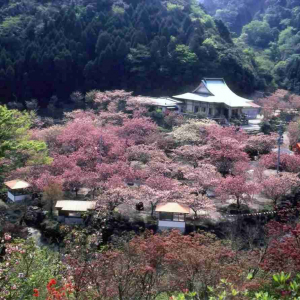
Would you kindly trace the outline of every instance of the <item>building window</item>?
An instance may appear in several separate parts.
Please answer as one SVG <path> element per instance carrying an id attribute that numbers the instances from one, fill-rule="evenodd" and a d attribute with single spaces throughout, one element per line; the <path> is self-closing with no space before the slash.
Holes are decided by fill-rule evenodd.
<path id="1" fill-rule="evenodd" d="M 202 112 L 206 112 L 206 107 L 202 107 L 201 110 L 202 108 Z"/>
<path id="2" fill-rule="evenodd" d="M 160 212 L 159 217 L 160 220 L 169 221 L 173 221 L 173 213 L 165 212 Z"/>
<path id="3" fill-rule="evenodd" d="M 194 113 L 195 113 L 199 112 L 199 108 L 200 107 L 196 106 L 194 108 Z"/>
<path id="4" fill-rule="evenodd" d="M 178 221 L 176 222 L 180 221 L 178 222 L 184 222 L 185 220 L 185 218 L 183 214 L 178 214 L 174 213 L 173 216 L 173 221 Z"/>
<path id="5" fill-rule="evenodd" d="M 209 115 L 212 115 L 212 108 L 209 108 Z"/>

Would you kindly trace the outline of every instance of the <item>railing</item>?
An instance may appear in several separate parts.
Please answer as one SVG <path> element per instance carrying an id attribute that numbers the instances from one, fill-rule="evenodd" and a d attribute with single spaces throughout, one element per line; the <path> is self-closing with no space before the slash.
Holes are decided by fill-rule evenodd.
<path id="1" fill-rule="evenodd" d="M 266 212 L 251 213 L 247 214 L 241 214 L 227 215 L 227 217 L 253 217 L 267 215 L 274 215 L 279 213 L 290 212 L 298 210 L 300 210 L 300 208 L 293 208 L 289 209 L 277 210 Z"/>

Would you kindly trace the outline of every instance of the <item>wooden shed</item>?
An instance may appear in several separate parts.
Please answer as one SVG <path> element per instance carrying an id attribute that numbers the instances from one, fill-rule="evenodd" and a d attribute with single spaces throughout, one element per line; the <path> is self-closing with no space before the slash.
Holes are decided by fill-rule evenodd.
<path id="1" fill-rule="evenodd" d="M 14 202 L 19 201 L 21 201 L 30 198 L 30 193 L 31 195 L 30 189 L 31 185 L 27 182 L 23 180 L 17 179 L 9 181 L 3 183 L 8 189 L 8 194 L 7 192 L 8 199 Z"/>
<path id="2" fill-rule="evenodd" d="M 159 230 L 177 229 L 181 231 L 181 232 L 185 232 L 185 225 L 186 215 L 190 213 L 190 209 L 188 206 L 173 202 L 167 202 L 169 203 L 158 204 L 155 211 L 159 214 L 159 220 L 158 224 Z"/>
<path id="3" fill-rule="evenodd" d="M 66 200 L 58 200 L 55 207 L 57 209 L 58 213 L 58 221 L 63 222 L 67 224 L 81 224 L 83 223 L 82 214 L 95 209 L 96 201 L 86 201 Z"/>

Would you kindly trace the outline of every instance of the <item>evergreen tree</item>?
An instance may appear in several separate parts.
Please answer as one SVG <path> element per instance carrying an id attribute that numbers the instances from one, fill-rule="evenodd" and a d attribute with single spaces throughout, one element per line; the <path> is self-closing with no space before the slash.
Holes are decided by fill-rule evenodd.
<path id="1" fill-rule="evenodd" d="M 107 32 L 101 32 L 103 33 L 99 33 L 99 34 L 96 45 L 96 53 L 101 54 L 101 52 L 105 50 L 110 43 L 111 39 L 111 37 L 109 33 Z"/>
<path id="2" fill-rule="evenodd" d="M 171 1 L 171 5 L 164 1 L 157 0 L 149 1 L 126 0 L 122 1 L 101 0 L 66 3 L 52 2 L 47 0 L 39 1 L 39 9 L 24 9 L 13 14 L 21 0 L 5 3 L 0 9 L 0 14 L 4 16 L 0 21 L 0 93 L 1 101 L 9 102 L 15 97 L 23 103 L 29 99 L 37 98 L 40 107 L 47 107 L 50 97 L 56 93 L 61 102 L 69 101 L 69 95 L 75 90 L 86 92 L 90 89 L 118 89 L 124 86 L 140 94 L 150 93 L 153 88 L 165 95 L 167 90 L 173 93 L 187 85 L 196 84 L 201 74 L 211 75 L 221 73 L 220 65 L 225 65 L 231 59 L 229 53 L 238 49 L 232 42 L 229 32 L 223 23 L 213 21 L 195 1 Z M 256 87 L 253 80 L 259 73 L 266 81 L 268 72 L 257 72 L 256 60 L 239 50 L 239 54 L 234 56 L 232 71 L 245 74 L 248 79 L 243 82 L 251 82 L 251 88 L 245 86 L 245 90 L 252 90 Z M 298 38 L 295 34 L 291 37 L 280 34 L 283 40 L 288 40 L 291 46 L 284 49 L 280 47 L 272 47 L 272 57 L 280 57 L 283 52 L 290 56 L 288 52 L 299 44 Z M 272 38 L 276 39 L 277 33 L 271 28 Z M 296 14 L 291 26 L 297 26 Z M 8 34 L 3 36 L 3 27 Z M 202 68 L 196 72 L 194 68 Z M 197 59 L 190 59 L 195 55 Z M 179 45 L 184 46 L 180 50 Z"/>

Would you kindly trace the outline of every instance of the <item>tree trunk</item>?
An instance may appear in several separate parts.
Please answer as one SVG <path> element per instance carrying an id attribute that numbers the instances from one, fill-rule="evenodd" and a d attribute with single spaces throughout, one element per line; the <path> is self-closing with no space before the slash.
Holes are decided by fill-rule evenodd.
<path id="1" fill-rule="evenodd" d="M 240 210 L 240 200 L 238 196 L 237 199 L 237 209 Z"/>
<path id="2" fill-rule="evenodd" d="M 149 202 L 151 203 L 151 216 L 152 218 L 154 214 L 155 204 L 153 202 Z"/>
<path id="3" fill-rule="evenodd" d="M 274 209 L 276 209 L 277 203 L 277 199 L 274 199 L 273 202 Z"/>
<path id="4" fill-rule="evenodd" d="M 196 231 L 196 227 L 195 223 L 197 216 L 197 210 L 192 208 L 193 212 L 194 212 L 193 225 L 193 231 L 195 232 Z"/>
<path id="5" fill-rule="evenodd" d="M 51 198 L 50 203 L 49 211 L 51 218 L 53 216 L 53 212 L 54 202 Z"/>

